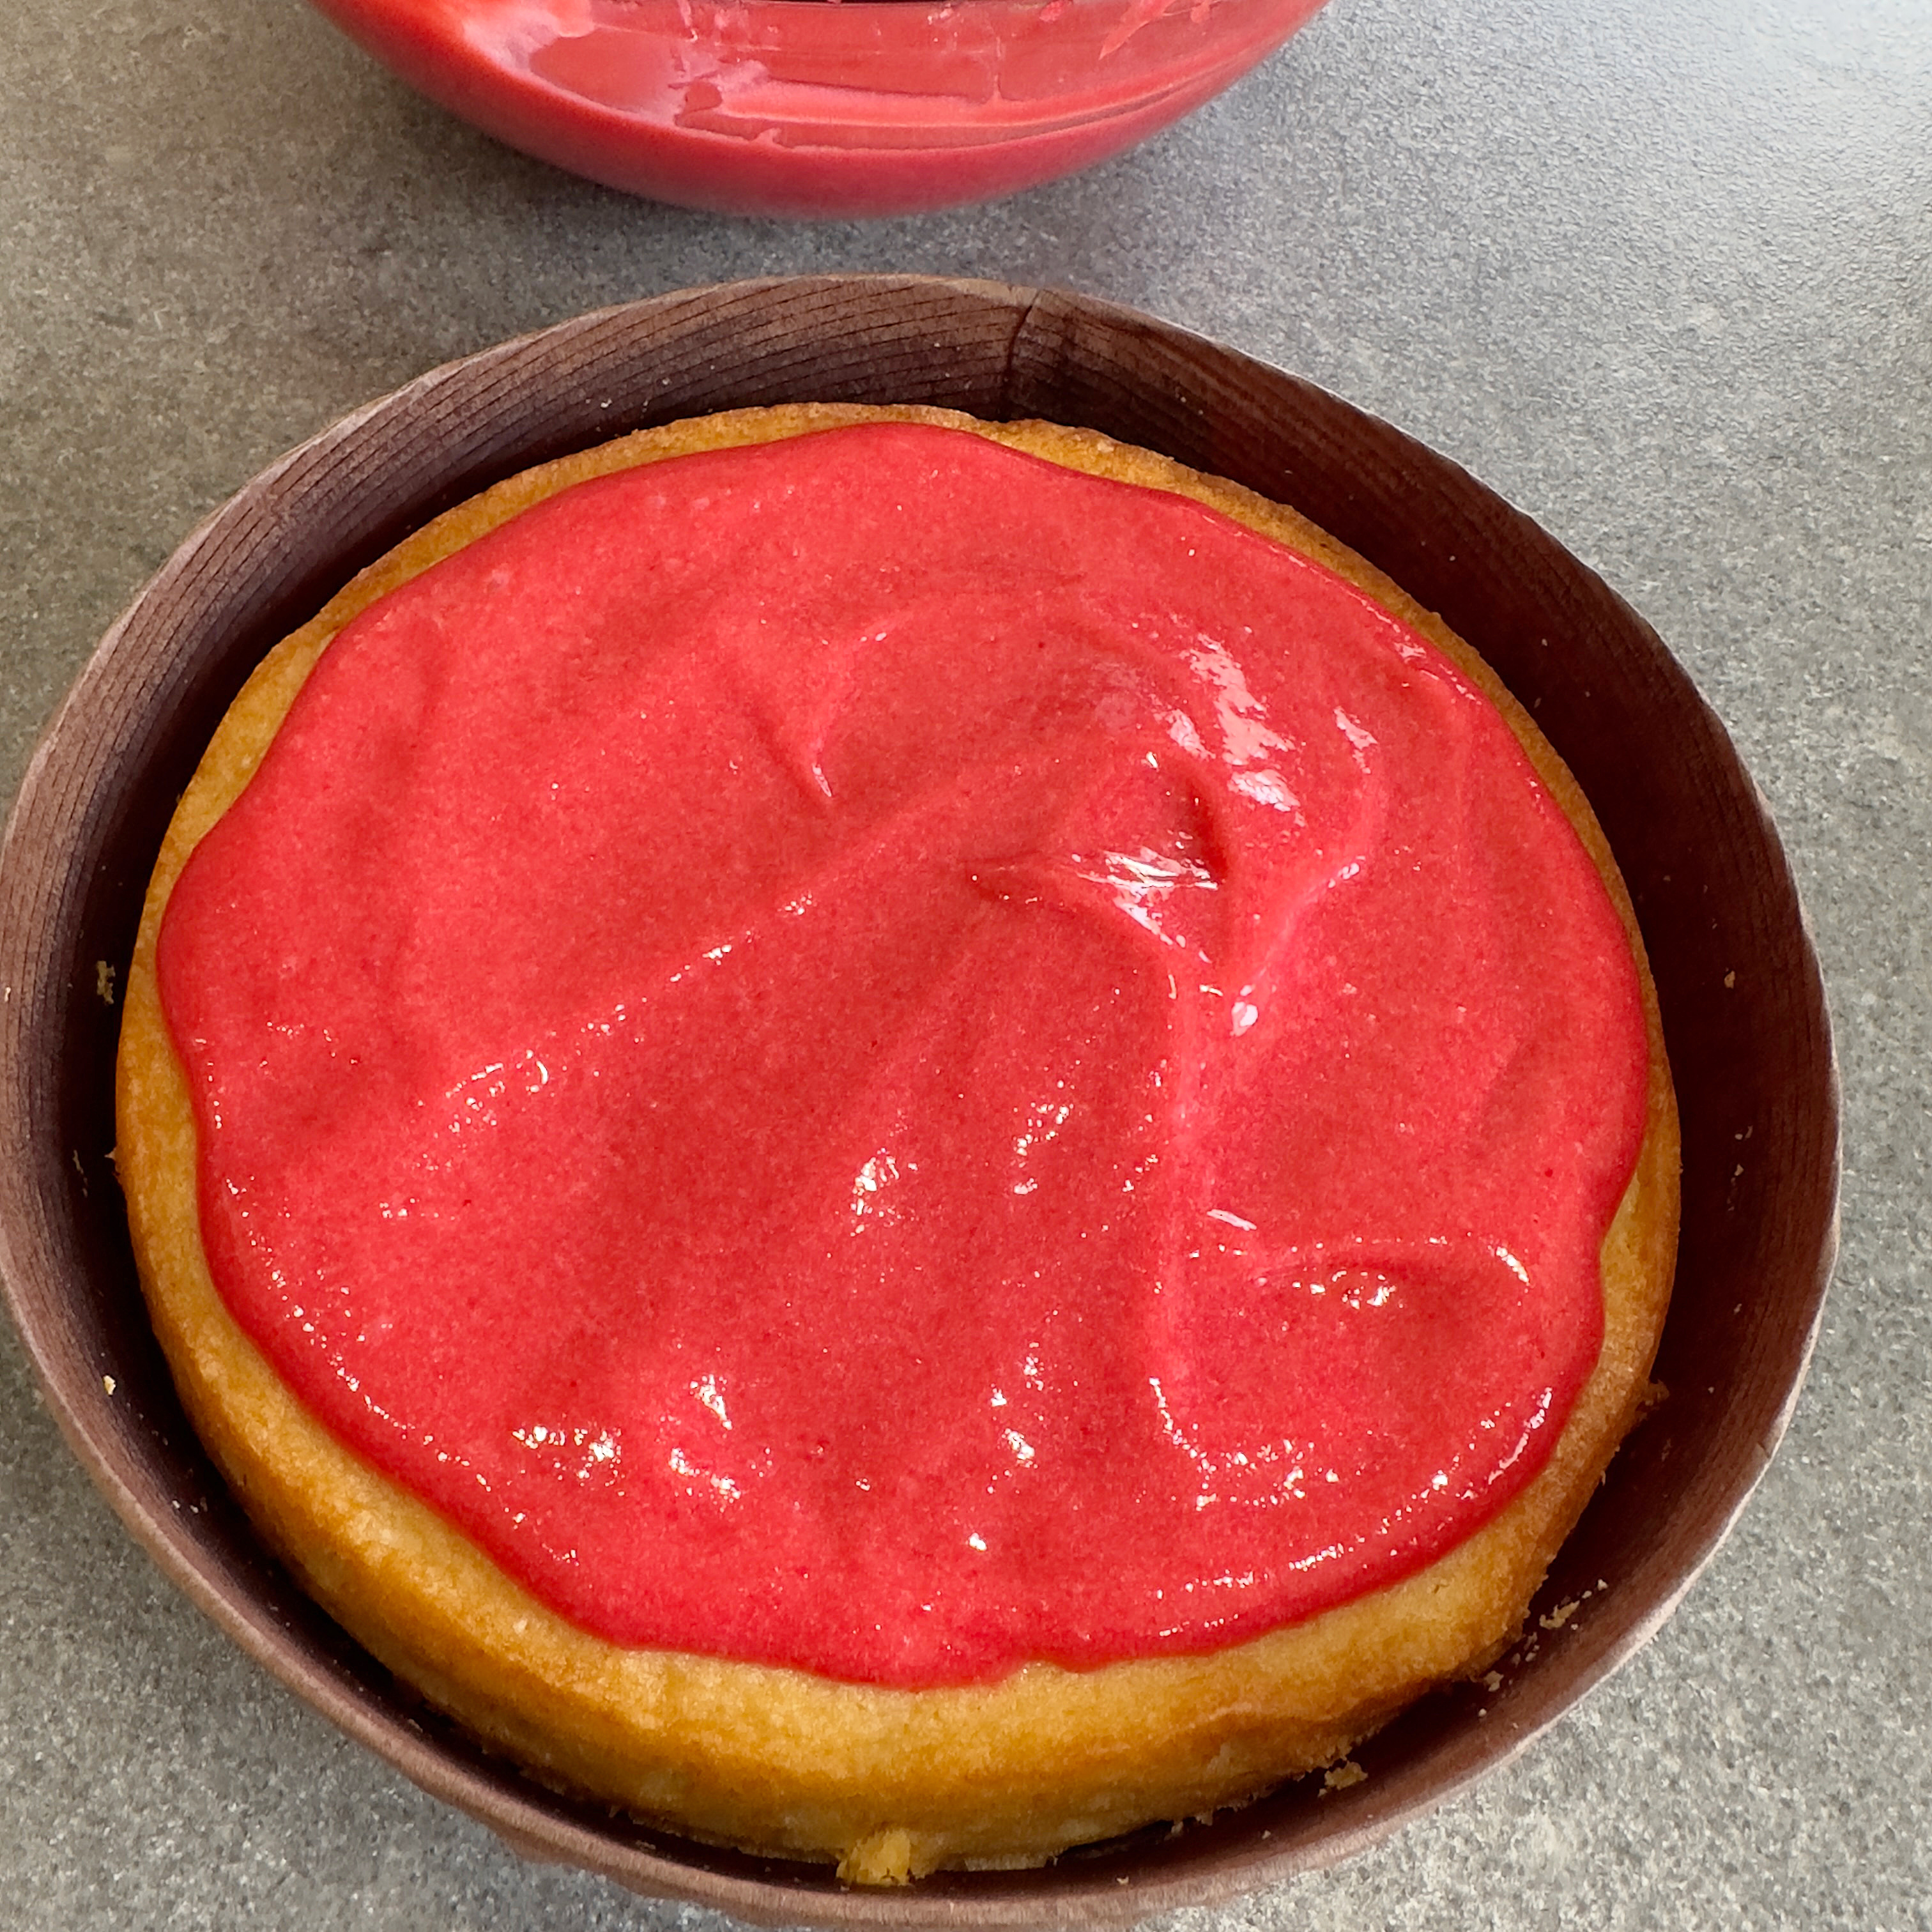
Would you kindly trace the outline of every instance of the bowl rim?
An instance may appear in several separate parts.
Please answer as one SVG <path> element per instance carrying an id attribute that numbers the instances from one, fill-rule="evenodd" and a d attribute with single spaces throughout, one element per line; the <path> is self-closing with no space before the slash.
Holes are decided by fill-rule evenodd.
<path id="1" fill-rule="evenodd" d="M 351 412 L 269 464 L 197 526 L 106 632 L 38 741 L 0 844 L 0 1281 L 50 1408 L 73 1450 L 135 1538 L 190 1600 L 299 1696 L 423 1788 L 482 1821 L 524 1856 L 580 1864 L 644 1894 L 706 1904 L 757 1923 L 920 1925 L 1125 1923 L 1175 1906 L 1206 1904 L 1354 1854 L 1513 1758 L 1660 1628 L 1736 1522 L 1790 1420 L 1816 1336 L 1837 1244 L 1840 1106 L 1837 1066 L 1815 948 L 1767 809 L 1718 722 L 1648 626 L 1580 562 L 1456 465 L 1308 382 L 1135 310 L 1064 292 L 958 279 L 884 275 L 770 278 L 676 292 L 582 315 L 452 361 Z M 1790 1025 L 1804 1028 L 1803 1207 L 1764 1383 L 1742 1408 L 1718 1478 L 1689 1487 L 1690 1532 L 1612 1620 L 1597 1617 L 1570 1649 L 1561 1692 L 1445 1748 L 1426 1789 L 1403 1789 L 1398 1765 L 1378 1792 L 1336 1791 L 1319 1828 L 1273 1844 L 1264 1799 L 1191 1859 L 1136 1843 L 1084 1870 L 1070 1860 L 1033 1874 L 945 1874 L 890 1893 L 838 1888 L 823 1874 L 608 1826 L 378 1700 L 352 1646 L 337 1653 L 213 1558 L 202 1522 L 160 1485 L 142 1431 L 115 1408 L 62 1311 L 74 1291 L 79 1207 L 56 1138 L 59 1070 L 50 1055 L 86 998 L 73 946 L 129 787 L 182 731 L 193 681 L 248 629 L 316 590 L 286 556 L 305 514 L 326 516 L 339 582 L 400 531 L 505 473 L 647 422 L 746 401 L 887 399 L 948 401 L 983 415 L 1026 414 L 1028 397 L 1052 394 L 1058 418 L 1112 432 L 1124 411 L 1148 446 L 1252 484 L 1256 464 L 1274 464 L 1277 496 L 1313 478 L 1326 526 L 1415 593 L 1462 582 L 1455 554 L 1422 544 L 1427 584 L 1390 566 L 1404 516 L 1492 531 L 1608 626 L 1710 763 L 1726 827 L 1771 881 L 1751 920 L 1775 939 Z M 1286 471 L 1254 422 L 1264 416 L 1294 452 Z"/>

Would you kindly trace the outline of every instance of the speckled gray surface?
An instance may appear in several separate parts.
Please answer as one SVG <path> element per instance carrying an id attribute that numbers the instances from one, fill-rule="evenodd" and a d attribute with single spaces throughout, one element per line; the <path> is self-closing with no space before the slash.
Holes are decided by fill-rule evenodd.
<path id="1" fill-rule="evenodd" d="M 1186 1921 L 1190 1929 L 1408 1927 L 1931 1927 L 1932 1628 L 1932 1311 L 1926 1076 L 1932 1066 L 1932 16 L 1919 0 L 1340 0 L 1280 57 L 1190 123 L 1100 171 L 976 212 L 820 230 L 698 216 L 628 200 L 517 158 L 412 98 L 293 0 L 14 0 L 0 17 L 0 770 L 10 794 L 37 730 L 109 620 L 194 521 L 274 454 L 350 406 L 447 358 L 592 305 L 750 272 L 830 268 L 929 269 L 1063 284 L 1141 305 L 1312 377 L 1442 448 L 1540 519 L 1653 620 L 1726 719 L 1775 810 L 1810 907 L 1831 991 L 1847 1090 L 1844 1250 L 1812 1375 L 1785 1448 L 1736 1533 L 1658 1640 L 1516 1765 L 1355 1864 Z M 0 1927 L 666 1927 L 708 1915 L 640 1903 L 591 1878 L 524 1866 L 296 1706 L 158 1580 L 61 1446 L 11 1331 L 0 1329 Z"/>

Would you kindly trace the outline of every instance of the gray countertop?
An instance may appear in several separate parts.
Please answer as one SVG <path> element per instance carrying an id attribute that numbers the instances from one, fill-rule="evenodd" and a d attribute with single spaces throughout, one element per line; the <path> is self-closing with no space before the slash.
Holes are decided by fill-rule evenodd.
<path id="1" fill-rule="evenodd" d="M 1517 1763 L 1356 1862 L 1189 1920 L 1208 1928 L 1636 1926 L 1932 1927 L 1931 1405 L 1932 731 L 1932 15 L 1918 0 L 1338 0 L 1279 56 L 1190 122 L 1094 172 L 976 211 L 881 224 L 812 227 L 700 216 L 625 199 L 508 152 L 410 95 L 296 0 L 14 0 L 0 20 L 0 776 L 10 795 L 38 728 L 116 611 L 198 519 L 286 446 L 433 364 L 587 308 L 698 283 L 775 271 L 908 269 L 1060 284 L 1143 307 L 1310 376 L 1447 452 L 1540 520 L 1652 620 L 1726 721 L 1774 808 L 1810 909 L 1830 989 L 1847 1094 L 1844 1250 L 1816 1360 L 1786 1444 L 1732 1538 L 1658 1640 Z M 707 1916 L 518 1859 L 392 1774 L 263 1677 L 157 1576 L 62 1447 L 11 1331 L 0 1324 L 0 1926 L 662 1927 Z"/>

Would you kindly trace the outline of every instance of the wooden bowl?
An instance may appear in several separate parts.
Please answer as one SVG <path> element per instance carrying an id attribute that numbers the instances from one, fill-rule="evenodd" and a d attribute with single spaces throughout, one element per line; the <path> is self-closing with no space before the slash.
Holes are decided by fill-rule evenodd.
<path id="1" fill-rule="evenodd" d="M 233 1639 L 314 1706 L 424 1788 L 483 1821 L 526 1855 L 581 1864 L 645 1894 L 691 1900 L 768 1924 L 1012 1926 L 1130 1921 L 1157 1910 L 1212 1901 L 1352 1853 L 1511 1756 L 1654 1632 L 1714 1550 L 1768 1463 L 1802 1381 L 1834 1250 L 1839 1102 L 1824 994 L 1792 880 L 1761 799 L 1719 724 L 1647 625 L 1544 532 L 1448 461 L 1306 383 L 1141 315 L 1070 295 L 956 280 L 824 278 L 761 280 L 675 295 L 585 316 L 439 369 L 326 430 L 260 475 L 190 537 L 104 640 L 38 748 L 0 853 L 0 1252 L 14 1312 L 62 1428 L 112 1504 L 162 1568 Z M 1537 1624 L 1493 1693 L 1468 1687 L 1428 1696 L 1357 1753 L 1366 1780 L 1328 1793 L 1315 1778 L 1174 1836 L 1162 1827 L 1028 1873 L 940 1874 L 892 1893 L 844 1890 L 827 1868 L 759 1859 L 692 1844 L 542 1790 L 422 1706 L 316 1610 L 260 1546 L 188 1429 L 142 1310 L 111 1160 L 114 987 L 129 956 L 145 881 L 172 805 L 215 723 L 257 657 L 357 569 L 434 513 L 529 465 L 644 424 L 725 407 L 803 400 L 932 402 L 999 418 L 1040 415 L 1150 446 L 1295 505 L 1446 617 L 1527 703 L 1594 802 L 1630 886 L 1652 953 L 1682 1111 L 1684 1212 L 1677 1286 L 1657 1370 L 1672 1396 L 1632 1436 L 1556 1565 L 1536 1607 L 1581 1606 L 1552 1630 Z"/>

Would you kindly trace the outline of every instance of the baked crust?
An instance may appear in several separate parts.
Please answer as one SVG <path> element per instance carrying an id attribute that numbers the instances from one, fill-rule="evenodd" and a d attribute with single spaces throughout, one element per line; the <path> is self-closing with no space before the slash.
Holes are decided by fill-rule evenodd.
<path id="1" fill-rule="evenodd" d="M 890 1883 L 945 1865 L 1023 1865 L 1156 1819 L 1202 1814 L 1336 1760 L 1424 1690 L 1486 1670 L 1519 1631 L 1532 1596 L 1644 1401 L 1675 1268 L 1679 1138 L 1656 996 L 1628 894 L 1587 801 L 1552 747 L 1479 656 L 1385 578 L 1296 514 L 1235 485 L 1090 433 L 1037 423 L 998 426 L 934 409 L 796 406 L 701 418 L 639 434 L 524 473 L 443 514 L 369 568 L 264 659 L 223 721 L 173 817 L 148 890 L 128 981 L 117 1079 L 118 1158 L 139 1268 L 155 1327 L 191 1420 L 257 1527 L 327 1610 L 396 1673 L 545 1782 L 597 1796 L 684 1834 L 766 1853 L 836 1860 L 850 1881 Z M 1584 842 L 1623 921 L 1638 966 L 1650 1049 L 1647 1126 L 1634 1176 L 1602 1249 L 1604 1330 L 1601 1353 L 1541 1472 L 1495 1520 L 1419 1574 L 1302 1622 L 1208 1654 L 1117 1663 L 1083 1672 L 1036 1663 L 996 1684 L 910 1691 L 837 1682 L 795 1670 L 608 1644 L 546 1610 L 425 1504 L 344 1448 L 292 1396 L 228 1312 L 209 1276 L 196 1219 L 196 1136 L 188 1092 L 158 1001 L 154 950 L 164 909 L 190 853 L 246 785 L 311 668 L 336 632 L 374 600 L 539 500 L 595 476 L 670 457 L 875 420 L 919 421 L 967 430 L 1072 468 L 1190 496 L 1335 569 L 1433 641 L 1494 703 Z"/>

